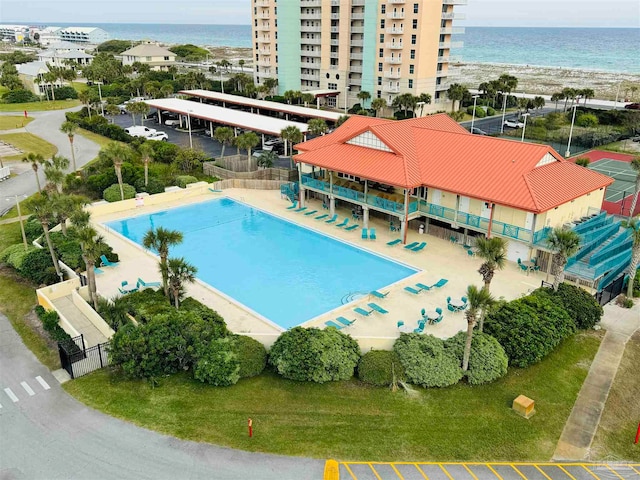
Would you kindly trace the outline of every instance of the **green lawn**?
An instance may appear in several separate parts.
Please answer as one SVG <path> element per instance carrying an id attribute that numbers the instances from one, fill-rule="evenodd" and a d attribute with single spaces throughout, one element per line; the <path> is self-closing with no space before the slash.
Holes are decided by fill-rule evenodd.
<path id="1" fill-rule="evenodd" d="M 112 139 L 81 128 L 80 127 L 76 133 L 96 143 L 101 147 L 103 147 L 110 143 L 115 142 Z M 122 142 L 117 142 L 120 143 Z"/>
<path id="2" fill-rule="evenodd" d="M 21 150 L 24 153 L 14 156 L 4 157 L 3 160 L 20 160 L 25 155 L 30 152 L 42 154 L 45 159 L 47 159 L 56 154 L 59 150 L 55 146 L 37 136 L 30 133 L 11 133 L 7 134 L 0 134 L 0 140 L 1 140 Z"/>
<path id="3" fill-rule="evenodd" d="M 8 104 L 4 104 L 0 103 L 0 111 L 7 112 L 22 112 L 26 110 L 28 112 L 45 111 L 65 109 L 77 106 L 81 104 L 79 100 L 68 99 L 68 100 L 45 101 L 24 103 Z"/>
<path id="4" fill-rule="evenodd" d="M 0 116 L 0 130 L 9 130 L 23 127 L 29 124 L 33 119 L 29 117 L 25 118 L 24 116 Z"/>
<path id="5" fill-rule="evenodd" d="M 243 380 L 233 387 L 217 388 L 203 385 L 184 374 L 163 379 L 160 386 L 154 388 L 142 381 L 128 381 L 103 370 L 63 385 L 68 392 L 81 401 L 108 414 L 163 433 L 190 440 L 207 442 L 252 451 L 347 460 L 523 460 L 549 460 L 600 342 L 602 335 L 593 332 L 580 334 L 566 341 L 543 362 L 525 370 L 513 369 L 502 381 L 476 388 L 461 384 L 447 389 L 419 389 L 416 397 L 385 389 L 368 387 L 356 380 L 319 385 L 284 380 L 271 373 Z M 536 400 L 537 414 L 528 421 L 510 411 L 512 400 L 520 394 L 524 394 Z M 254 439 L 247 439 L 247 420 L 253 418 Z"/>

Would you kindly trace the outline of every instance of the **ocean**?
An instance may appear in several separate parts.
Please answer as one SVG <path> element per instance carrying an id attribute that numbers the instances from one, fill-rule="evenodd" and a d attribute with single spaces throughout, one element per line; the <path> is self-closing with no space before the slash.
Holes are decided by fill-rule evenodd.
<path id="1" fill-rule="evenodd" d="M 565 67 L 589 70 L 632 73 L 640 73 L 640 29 L 628 28 L 538 28 L 508 27 L 467 27 L 464 35 L 454 36 L 454 41 L 464 41 L 464 48 L 452 50 L 452 54 L 461 57 L 463 62 Z M 96 26 L 106 30 L 113 39 L 154 40 L 166 43 L 189 43 L 208 46 L 251 47 L 251 25 L 111 24 L 78 24 L 78 26 Z M 68 24 L 48 24 L 63 26 Z"/>

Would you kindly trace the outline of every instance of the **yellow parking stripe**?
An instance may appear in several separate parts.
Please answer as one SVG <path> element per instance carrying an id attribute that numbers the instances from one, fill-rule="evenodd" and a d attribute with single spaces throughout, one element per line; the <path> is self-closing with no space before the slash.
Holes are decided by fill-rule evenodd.
<path id="1" fill-rule="evenodd" d="M 560 468 L 567 476 L 571 478 L 571 480 L 577 480 L 574 476 L 567 471 L 563 466 L 559 465 L 558 464 L 558 468 Z"/>
<path id="2" fill-rule="evenodd" d="M 404 478 L 401 474 L 397 469 L 393 463 L 389 465 L 391 466 L 391 467 L 395 472 L 400 479 L 400 480 L 404 480 Z"/>
<path id="3" fill-rule="evenodd" d="M 621 480 L 623 480 L 625 479 L 621 476 L 613 469 L 608 465 L 605 464 L 606 468 L 609 470 Z"/>
<path id="4" fill-rule="evenodd" d="M 429 480 L 428 477 L 423 471 L 417 463 L 414 464 L 415 467 L 418 471 L 423 477 L 425 480 Z"/>
<path id="5" fill-rule="evenodd" d="M 589 465 L 583 464 L 577 464 L 575 465 L 579 465 L 593 476 L 596 480 L 600 480 L 598 476 L 587 466 Z"/>
<path id="6" fill-rule="evenodd" d="M 491 465 L 491 464 L 486 463 L 488 464 L 485 464 L 496 476 L 499 480 L 503 480 L 503 479 L 498 473 Z M 480 465 L 482 465 L 481 463 Z M 496 465 L 498 465 L 497 463 Z M 503 463 L 502 465 L 504 465 Z M 509 465 L 508 463 L 507 465 Z"/>
<path id="7" fill-rule="evenodd" d="M 462 464 L 463 466 L 473 478 L 475 480 L 479 480 L 478 478 L 471 470 L 466 464 Z"/>
<path id="8" fill-rule="evenodd" d="M 537 465 L 535 465 L 535 468 L 547 478 L 547 480 L 553 480 Z"/>
<path id="9" fill-rule="evenodd" d="M 633 465 L 629 465 L 629 467 L 637 473 L 640 474 L 640 470 L 636 469 Z"/>
<path id="10" fill-rule="evenodd" d="M 511 466 L 523 479 L 524 480 L 528 480 L 520 471 L 516 466 L 517 465 L 513 464 Z"/>
<path id="11" fill-rule="evenodd" d="M 442 464 L 438 464 L 439 466 L 447 476 L 449 479 L 450 480 L 454 480 L 452 476 L 449 473 L 444 467 Z"/>
<path id="12" fill-rule="evenodd" d="M 371 469 L 378 480 L 382 480 L 380 476 L 377 473 L 374 467 L 370 462 L 369 464 L 368 464 Z"/>
<path id="13" fill-rule="evenodd" d="M 348 471 L 351 476 L 353 480 L 357 480 L 357 478 L 352 471 L 347 463 L 343 463 L 343 466 L 344 464 L 346 470 Z"/>

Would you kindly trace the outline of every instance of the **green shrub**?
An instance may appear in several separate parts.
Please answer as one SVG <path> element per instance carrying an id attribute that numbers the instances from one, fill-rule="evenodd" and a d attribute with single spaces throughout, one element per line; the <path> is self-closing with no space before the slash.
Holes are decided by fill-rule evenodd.
<path id="1" fill-rule="evenodd" d="M 394 350 L 398 355 L 404 368 L 406 377 L 411 383 L 425 387 L 445 387 L 457 383 L 463 375 L 460 363 L 451 350 L 445 349 L 443 340 L 430 335 L 411 333 L 407 334 L 403 333 L 394 344 Z"/>
<path id="2" fill-rule="evenodd" d="M 198 180 L 196 177 L 187 175 L 176 176 L 175 184 L 179 187 L 182 188 L 186 188 L 186 185 L 189 184 L 197 182 Z"/>
<path id="3" fill-rule="evenodd" d="M 333 328 L 325 329 L 295 327 L 281 334 L 271 349 L 269 357 L 269 362 L 279 374 L 288 379 L 321 383 L 328 381 L 345 380 L 352 377 L 360 356 L 360 350 L 357 342 L 347 335 Z"/>
<path id="4" fill-rule="evenodd" d="M 503 348 L 495 338 L 485 333 L 476 331 L 473 335 L 468 370 L 465 374 L 469 383 L 473 385 L 477 385 L 492 382 L 506 375 L 508 364 L 508 358 Z M 452 350 L 461 365 L 462 363 L 467 334 L 464 330 L 459 333 L 445 341 L 445 347 Z"/>
<path id="5" fill-rule="evenodd" d="M 149 176 L 148 183 L 146 186 L 144 182 L 144 178 L 140 178 L 136 180 L 134 185 L 137 192 L 146 192 L 150 194 L 154 194 L 161 193 L 165 191 L 165 187 L 163 183 L 159 179 L 155 177 Z"/>
<path id="6" fill-rule="evenodd" d="M 590 160 L 588 157 L 580 157 L 575 160 L 575 164 L 578 165 L 585 167 L 589 166 Z"/>
<path id="7" fill-rule="evenodd" d="M 54 88 L 54 95 L 56 100 L 74 99 L 78 99 L 78 93 L 73 87 L 69 86 L 63 86 L 61 87 Z"/>
<path id="8" fill-rule="evenodd" d="M 487 116 L 492 116 L 496 115 L 496 111 L 495 109 L 491 107 L 488 107 L 486 108 L 487 112 Z"/>
<path id="9" fill-rule="evenodd" d="M 258 341 L 248 336 L 240 335 L 236 335 L 232 337 L 233 341 L 233 350 L 236 354 L 239 365 L 239 369 L 238 373 L 240 378 L 252 377 L 261 374 L 265 367 L 267 360 L 267 353 L 265 347 Z"/>
<path id="10" fill-rule="evenodd" d="M 120 201 L 122 197 L 121 196 L 120 188 L 118 184 L 114 184 L 104 190 L 103 195 L 104 200 L 108 202 L 113 202 Z M 135 197 L 136 191 L 134 187 L 128 184 L 123 184 L 123 191 L 125 199 L 130 199 Z"/>
<path id="11" fill-rule="evenodd" d="M 35 247 L 29 246 L 26 250 L 23 243 L 15 244 L 8 247 L 0 253 L 0 263 L 6 263 L 18 271 L 22 266 L 23 261 L 29 252 L 35 250 Z"/>
<path id="12" fill-rule="evenodd" d="M 509 364 L 524 368 L 540 361 L 545 357 L 566 337 L 575 332 L 575 324 L 563 308 L 551 300 L 540 295 L 532 295 L 509 302 L 500 302 L 489 310 L 486 317 L 484 331 L 498 340 L 505 350 L 509 359 Z"/>
<path id="13" fill-rule="evenodd" d="M 594 127 L 598 125 L 598 118 L 593 114 L 584 113 L 579 115 L 576 120 L 576 124 L 581 127 Z"/>
<path id="14" fill-rule="evenodd" d="M 383 350 L 371 350 L 362 356 L 358 365 L 358 378 L 365 383 L 380 386 L 389 386 L 395 381 L 404 380 L 404 370 L 396 352 Z"/>
<path id="15" fill-rule="evenodd" d="M 25 103 L 36 102 L 40 100 L 39 97 L 32 93 L 31 91 L 23 89 L 15 89 L 5 93 L 2 97 L 3 103 L 13 104 L 14 103 Z"/>
<path id="16" fill-rule="evenodd" d="M 180 149 L 177 145 L 167 142 L 150 142 L 154 151 L 154 161 L 166 164 L 170 164 L 174 162 L 180 150 Z"/>
<path id="17" fill-rule="evenodd" d="M 32 242 L 42 235 L 44 233 L 41 222 L 34 218 L 30 218 L 24 223 L 25 233 L 28 241 Z"/>
<path id="18" fill-rule="evenodd" d="M 44 284 L 48 285 L 59 281 L 51 256 L 46 248 L 40 249 L 36 248 L 32 250 L 23 258 L 21 267 L 18 271 L 21 275 L 34 283 L 39 285 Z"/>
<path id="19" fill-rule="evenodd" d="M 229 386 L 237 383 L 240 377 L 240 362 L 234 346 L 234 342 L 230 338 L 214 339 L 204 348 L 194 366 L 193 373 L 196 380 L 216 386 Z"/>
<path id="20" fill-rule="evenodd" d="M 637 270 L 636 274 L 633 280 L 633 296 L 635 297 L 639 297 L 640 295 L 640 269 L 638 270 Z"/>
<path id="21" fill-rule="evenodd" d="M 58 342 L 67 342 L 71 339 L 70 335 L 65 332 L 59 324 L 59 316 L 55 310 L 48 311 L 38 304 L 34 310 L 43 325 L 43 327 L 49 334 L 52 339 Z"/>
<path id="22" fill-rule="evenodd" d="M 475 109 L 475 117 L 478 118 L 482 118 L 486 117 L 487 114 L 484 109 L 480 106 L 476 106 Z M 473 115 L 474 110 L 473 106 L 469 106 L 466 110 L 469 115 Z"/>
<path id="23" fill-rule="evenodd" d="M 590 329 L 600 320 L 603 314 L 603 309 L 594 297 L 585 290 L 579 287 L 565 283 L 561 283 L 556 292 L 548 288 L 540 288 L 533 293 L 535 295 L 546 296 L 564 308 L 566 312 L 573 321 L 578 329 Z"/>

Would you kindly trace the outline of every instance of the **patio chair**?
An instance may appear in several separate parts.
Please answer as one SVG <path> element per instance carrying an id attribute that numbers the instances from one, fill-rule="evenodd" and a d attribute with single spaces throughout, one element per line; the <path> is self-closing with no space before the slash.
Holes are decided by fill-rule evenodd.
<path id="1" fill-rule="evenodd" d="M 94 273 L 97 274 L 101 274 L 105 272 L 99 268 L 95 267 L 94 268 Z"/>
<path id="2" fill-rule="evenodd" d="M 468 250 L 467 248 L 467 253 L 469 257 L 475 257 L 475 253 L 470 247 Z"/>
<path id="3" fill-rule="evenodd" d="M 448 280 L 443 278 L 444 279 L 441 279 L 433 285 L 432 284 L 432 289 L 433 287 L 437 288 L 440 288 L 447 284 L 448 282 Z"/>
<path id="4" fill-rule="evenodd" d="M 450 236 L 450 242 L 457 245 L 458 241 L 457 237 L 453 236 Z"/>
<path id="5" fill-rule="evenodd" d="M 307 207 L 301 207 L 299 208 L 294 210 L 294 212 L 301 212 L 307 209 Z"/>
<path id="6" fill-rule="evenodd" d="M 399 228 L 392 222 L 390 222 L 389 225 L 389 229 L 392 233 L 393 232 L 399 231 Z"/>
<path id="7" fill-rule="evenodd" d="M 339 228 L 345 227 L 348 223 L 349 220 L 348 217 L 344 217 L 346 218 L 340 223 L 335 226 Z"/>
<path id="8" fill-rule="evenodd" d="M 463 296 L 462 298 L 461 296 L 461 300 L 463 301 L 463 303 L 467 304 L 468 300 L 468 298 Z"/>
<path id="9" fill-rule="evenodd" d="M 374 303 L 368 303 L 367 305 L 372 309 L 379 313 L 384 314 L 390 313 L 388 311 Z"/>
<path id="10" fill-rule="evenodd" d="M 394 246 L 401 242 L 403 240 L 399 239 L 396 239 L 386 243 L 389 246 Z"/>
<path id="11" fill-rule="evenodd" d="M 424 290 L 428 291 L 432 288 L 422 283 L 416 283 L 416 285 L 420 290 Z"/>
<path id="12" fill-rule="evenodd" d="M 297 201 L 294 201 L 292 205 L 286 208 L 286 209 L 291 210 L 296 209 L 297 207 Z"/>
<path id="13" fill-rule="evenodd" d="M 519 262 L 519 264 L 520 270 L 528 273 L 529 269 L 525 264 Z"/>
<path id="14" fill-rule="evenodd" d="M 371 240 L 375 240 L 377 239 L 376 234 L 375 228 L 370 228 L 369 231 L 369 239 Z"/>
<path id="15" fill-rule="evenodd" d="M 209 191 L 213 193 L 222 193 L 222 190 L 210 188 L 208 188 Z"/>
<path id="16" fill-rule="evenodd" d="M 329 207 L 327 204 L 325 204 L 327 203 L 323 201 L 322 207 L 323 209 L 327 209 L 328 211 Z"/>
<path id="17" fill-rule="evenodd" d="M 404 290 L 412 294 L 417 295 L 422 291 L 420 290 L 418 290 L 412 287 L 408 286 L 404 287 Z"/>
<path id="18" fill-rule="evenodd" d="M 367 240 L 368 238 L 367 229 L 363 227 L 361 237 L 363 240 Z"/>
<path id="19" fill-rule="evenodd" d="M 335 214 L 330 218 L 331 219 L 324 221 L 329 224 L 334 223 L 335 223 L 339 215 Z"/>
<path id="20" fill-rule="evenodd" d="M 404 321 L 400 320 L 401 321 L 397 321 L 397 328 L 400 329 L 401 327 L 405 325 Z"/>
<path id="21" fill-rule="evenodd" d="M 141 286 L 146 288 L 159 287 L 160 287 L 161 283 L 159 282 L 146 282 L 141 279 L 141 278 L 137 278 L 137 287 L 140 288 Z"/>
<path id="22" fill-rule="evenodd" d="M 456 312 L 457 310 L 452 304 L 448 303 L 447 304 L 447 309 L 452 312 Z"/>
<path id="23" fill-rule="evenodd" d="M 352 231 L 358 228 L 359 226 L 358 224 L 355 224 L 351 225 L 351 226 L 344 229 L 346 231 Z"/>
<path id="24" fill-rule="evenodd" d="M 326 321 L 325 324 L 328 327 L 333 327 L 339 330 L 345 327 L 336 323 L 332 321 Z"/>
<path id="25" fill-rule="evenodd" d="M 370 292 L 370 295 L 372 295 L 380 299 L 383 299 L 387 297 L 390 292 L 389 291 L 385 292 L 387 293 L 379 292 L 376 290 Z"/>
<path id="26" fill-rule="evenodd" d="M 373 310 L 364 310 L 363 308 L 357 307 L 353 309 L 355 310 L 354 311 L 359 314 L 364 316 L 368 316 L 372 314 L 370 313 L 373 313 Z"/>
<path id="27" fill-rule="evenodd" d="M 349 320 L 344 317 L 341 316 L 336 318 L 337 321 L 344 326 L 349 326 L 353 324 L 356 320 L 355 319 L 351 320 Z"/>
<path id="28" fill-rule="evenodd" d="M 316 210 L 310 210 L 312 211 L 305 212 L 304 215 L 307 216 L 308 216 L 318 213 L 318 211 Z"/>
<path id="29" fill-rule="evenodd" d="M 426 242 L 422 242 L 417 246 L 411 249 L 414 252 L 418 252 L 425 248 L 427 244 Z"/>
<path id="30" fill-rule="evenodd" d="M 403 247 L 406 249 L 411 249 L 417 246 L 418 246 L 419 242 L 413 242 Z"/>
<path id="31" fill-rule="evenodd" d="M 425 330 L 424 329 L 426 322 L 424 319 L 420 319 L 422 320 L 418 320 L 418 328 L 414 329 L 414 333 L 421 333 Z"/>
<path id="32" fill-rule="evenodd" d="M 104 266 L 109 267 L 118 265 L 119 262 L 110 262 L 105 255 L 101 255 L 100 258 L 103 267 Z"/>
<path id="33" fill-rule="evenodd" d="M 328 217 L 328 214 L 324 214 L 320 215 L 314 218 L 317 220 L 322 220 L 327 217 Z"/>

